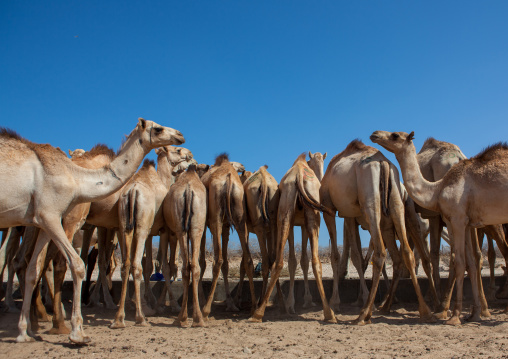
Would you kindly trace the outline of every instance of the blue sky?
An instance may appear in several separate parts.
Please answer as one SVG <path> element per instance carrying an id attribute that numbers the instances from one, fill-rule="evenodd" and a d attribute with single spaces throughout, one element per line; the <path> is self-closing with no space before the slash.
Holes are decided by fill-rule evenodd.
<path id="1" fill-rule="evenodd" d="M 330 158 L 356 137 L 370 144 L 368 137 L 374 130 L 415 131 L 417 149 L 429 135 L 459 145 L 467 156 L 473 155 L 489 144 L 507 139 L 508 118 L 508 3 L 500 1 L 482 3 L 469 1 L 425 2 L 393 1 L 152 1 L 148 2 L 76 1 L 1 1 L 0 6 L 0 125 L 12 128 L 31 141 L 49 143 L 63 149 L 90 148 L 97 143 L 105 143 L 116 149 L 124 135 L 131 131 L 140 116 L 180 130 L 186 138 L 186 145 L 200 162 L 211 163 L 217 154 L 227 150 L 232 160 L 243 162 L 250 171 L 268 163 L 270 171 L 279 181 L 300 153 L 308 151 L 328 152 Z M 328 245 L 328 235 L 323 223 L 319 244 Z"/>

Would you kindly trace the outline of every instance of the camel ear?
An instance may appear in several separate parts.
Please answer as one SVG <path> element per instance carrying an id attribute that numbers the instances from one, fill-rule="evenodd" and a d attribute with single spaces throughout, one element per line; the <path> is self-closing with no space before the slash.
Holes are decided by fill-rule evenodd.
<path id="1" fill-rule="evenodd" d="M 162 152 L 163 151 L 159 148 L 156 148 L 155 151 L 156 155 L 160 155 Z"/>
<path id="2" fill-rule="evenodd" d="M 312 159 L 313 157 L 312 153 L 311 152 L 310 150 L 308 153 L 309 154 L 309 158 Z"/>
<path id="3" fill-rule="evenodd" d="M 144 130 L 146 127 L 146 120 L 140 117 L 139 119 L 138 117 L 138 125 Z"/>
<path id="4" fill-rule="evenodd" d="M 72 157 L 73 153 L 74 152 L 69 149 L 68 152 L 71 157 Z"/>
<path id="5" fill-rule="evenodd" d="M 408 136 L 406 140 L 407 142 L 411 142 L 414 138 L 414 131 L 412 131 Z"/>
<path id="6" fill-rule="evenodd" d="M 325 152 L 325 154 L 323 156 L 323 160 L 326 159 L 327 155 L 327 152 Z"/>

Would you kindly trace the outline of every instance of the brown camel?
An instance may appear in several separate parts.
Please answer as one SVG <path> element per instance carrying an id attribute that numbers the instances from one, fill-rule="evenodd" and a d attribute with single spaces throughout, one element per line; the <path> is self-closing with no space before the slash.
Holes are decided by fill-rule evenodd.
<path id="1" fill-rule="evenodd" d="M 227 154 L 222 154 L 217 157 L 213 168 L 203 175 L 201 179 L 207 189 L 208 201 L 208 208 L 207 223 L 212 233 L 214 249 L 214 261 L 212 286 L 206 303 L 202 310 L 205 320 L 209 316 L 220 269 L 222 269 L 225 285 L 227 310 L 238 310 L 234 304 L 229 288 L 228 277 L 228 270 L 227 249 L 229 238 L 229 229 L 233 225 L 238 234 L 242 248 L 244 267 L 248 276 L 253 310 L 256 306 L 256 298 L 254 289 L 253 274 L 254 269 L 248 243 L 248 235 L 246 223 L 246 208 L 244 196 L 244 190 L 237 171 L 229 161 Z"/>
<path id="2" fill-rule="evenodd" d="M 387 245 L 395 259 L 399 257 L 395 254 L 398 250 L 394 239 L 396 234 L 401 243 L 402 257 L 409 271 L 419 302 L 419 309 L 421 321 L 433 321 L 434 319 L 421 293 L 414 269 L 414 256 L 407 240 L 402 189 L 396 167 L 392 164 L 377 150 L 364 144 L 358 140 L 354 140 L 347 146 L 345 150 L 332 159 L 321 182 L 321 204 L 333 210 L 332 214 L 324 213 L 323 216 L 331 237 L 334 278 L 334 292 L 332 296 L 332 303 L 339 303 L 337 286 L 339 258 L 335 220 L 335 210 L 340 216 L 345 218 L 345 223 L 350 230 L 356 228 L 355 218 L 364 228 L 369 229 L 374 250 L 372 261 L 373 265 L 373 276 L 371 289 L 358 318 L 354 322 L 361 325 L 370 323 L 375 296 L 386 255 L 385 245 Z M 363 271 L 359 270 L 360 277 L 363 281 Z M 394 275 L 398 275 L 399 270 L 394 268 Z M 352 254 L 353 260 L 360 255 Z M 353 251 L 357 246 L 351 246 Z M 355 237 L 350 233 L 351 238 Z M 363 291 L 367 291 L 366 286 Z"/>
<path id="3" fill-rule="evenodd" d="M 12 131 L 4 129 L 0 130 L 0 183 L 4 184 L 0 193 L 0 228 L 24 225 L 35 225 L 43 230 L 37 241 L 27 272 L 24 298 L 31 298 L 43 264 L 41 253 L 45 251 L 50 240 L 54 241 L 57 246 L 64 254 L 72 272 L 74 285 L 73 311 L 72 316 L 72 331 L 69 337 L 71 341 L 79 343 L 89 342 L 90 338 L 84 335 L 80 305 L 81 289 L 81 282 L 84 276 L 84 266 L 67 237 L 61 223 L 63 217 L 77 204 L 91 201 L 107 196 L 120 188 L 134 173 L 145 155 L 154 147 L 184 142 L 183 136 L 176 130 L 161 126 L 153 122 L 141 119 L 125 143 L 118 156 L 109 165 L 99 169 L 91 170 L 77 166 L 61 151 L 49 145 L 35 144 L 22 138 Z M 33 337 L 29 323 L 30 300 L 24 300 L 20 317 L 18 342 L 33 341 Z"/>
<path id="4" fill-rule="evenodd" d="M 145 160 L 143 166 L 123 189 L 119 201 L 119 241 L 122 254 L 122 289 L 119 307 L 114 320 L 109 327 L 113 329 L 125 327 L 125 303 L 129 276 L 131 272 L 134 280 L 136 312 L 136 325 L 145 326 L 147 323 L 141 307 L 140 287 L 142 275 L 142 258 L 148 236 L 153 235 L 152 227 L 158 234 L 164 223 L 161 205 L 168 192 L 172 182 L 172 172 L 180 163 L 192 158 L 190 151 L 177 147 L 167 147 L 156 149 L 157 156 L 157 171 L 153 161 Z"/>
<path id="5" fill-rule="evenodd" d="M 3 279 L 5 268 L 7 268 L 7 272 L 8 278 L 6 287 L 5 298 L 6 312 L 14 313 L 18 313 L 19 309 L 15 305 L 14 300 L 12 296 L 13 292 L 13 284 L 15 272 L 13 260 L 19 247 L 21 237 L 24 227 L 11 227 L 3 232 L 2 241 L 2 246 L 0 250 L 0 290 L 3 290 Z"/>
<path id="6" fill-rule="evenodd" d="M 271 294 L 277 282 L 283 267 L 283 254 L 285 245 L 298 207 L 303 207 L 306 228 L 310 238 L 312 257 L 312 264 L 317 286 L 322 300 L 325 321 L 336 323 L 336 319 L 332 310 L 329 306 L 325 294 L 321 276 L 322 270 L 321 263 L 318 256 L 318 243 L 320 220 L 319 211 L 331 211 L 319 203 L 319 192 L 320 184 L 316 177 L 316 175 L 309 167 L 305 159 L 306 155 L 302 154 L 297 159 L 291 168 L 282 179 L 279 185 L 280 196 L 277 225 L 276 259 L 272 269 L 271 276 L 268 288 L 263 297 L 260 305 L 251 317 L 249 321 L 256 322 L 261 322 Z"/>
<path id="7" fill-rule="evenodd" d="M 248 215 L 248 220 L 247 220 L 249 232 L 255 233 L 259 243 L 262 259 L 262 272 L 263 282 L 261 294 L 261 299 L 265 294 L 268 283 L 269 271 L 275 259 L 275 249 L 277 230 L 277 214 L 279 202 L 279 196 L 278 183 L 274 178 L 267 170 L 268 166 L 261 166 L 254 174 L 246 170 L 239 178 L 245 177 L 244 186 L 243 184 Z M 237 293 L 241 293 L 243 274 L 242 270 L 239 286 Z M 240 294 L 236 298 L 241 299 Z"/>
<path id="8" fill-rule="evenodd" d="M 484 310 L 480 298 L 478 278 L 478 270 L 479 264 L 477 258 L 481 258 L 481 254 L 474 229 L 490 225 L 501 224 L 508 221 L 508 203 L 505 198 L 508 193 L 508 145 L 500 143 L 487 148 L 478 155 L 468 160 L 461 161 L 450 169 L 441 180 L 434 182 L 427 181 L 423 176 L 418 165 L 416 151 L 412 140 L 415 133 L 376 131 L 371 136 L 371 140 L 394 153 L 399 163 L 407 190 L 416 203 L 422 207 L 440 213 L 447 225 L 453 238 L 453 250 L 455 257 L 455 274 L 457 289 L 456 301 L 452 317 L 445 323 L 459 326 L 462 307 L 464 273 L 467 265 L 472 284 L 474 304 L 470 320 L 480 320 L 482 315 L 489 315 L 488 310 Z"/>
<path id="9" fill-rule="evenodd" d="M 200 179 L 195 170 L 196 166 L 192 164 L 187 171 L 183 173 L 171 187 L 167 196 L 163 203 L 163 210 L 165 221 L 170 230 L 174 232 L 179 242 L 182 261 L 183 296 L 181 310 L 176 323 L 183 327 L 187 326 L 187 307 L 190 277 L 192 272 L 193 296 L 193 327 L 200 327 L 204 326 L 203 317 L 199 306 L 198 291 L 198 284 L 200 279 L 199 256 L 201 238 L 205 229 L 207 202 L 206 189 Z"/>

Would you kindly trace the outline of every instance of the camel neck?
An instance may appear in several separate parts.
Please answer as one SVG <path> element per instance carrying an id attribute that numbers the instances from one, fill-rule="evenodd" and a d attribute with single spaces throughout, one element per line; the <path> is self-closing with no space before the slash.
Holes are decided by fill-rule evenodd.
<path id="1" fill-rule="evenodd" d="M 137 132 L 134 132 L 126 141 L 117 157 L 108 165 L 97 170 L 79 169 L 73 169 L 76 174 L 76 179 L 79 183 L 79 191 L 76 195 L 76 203 L 88 202 L 97 200 L 105 197 L 119 190 L 132 176 L 138 168 L 146 154 L 150 151 L 149 147 L 144 145 L 139 139 Z"/>
<path id="2" fill-rule="evenodd" d="M 170 186 L 174 183 L 174 177 L 172 173 L 173 169 L 173 167 L 170 163 L 165 156 L 159 156 L 157 162 L 157 174 L 160 180 L 166 189 L 169 190 Z"/>
<path id="3" fill-rule="evenodd" d="M 404 151 L 395 155 L 398 161 L 401 169 L 404 185 L 412 199 L 419 205 L 429 210 L 438 211 L 438 200 L 439 189 L 441 181 L 437 182 L 430 182 L 425 179 L 422 174 L 417 160 L 416 151 L 414 145 L 410 144 Z"/>

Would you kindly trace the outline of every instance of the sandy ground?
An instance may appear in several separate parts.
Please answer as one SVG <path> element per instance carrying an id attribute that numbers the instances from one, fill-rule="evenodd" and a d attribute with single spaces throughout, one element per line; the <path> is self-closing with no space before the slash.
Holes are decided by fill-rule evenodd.
<path id="1" fill-rule="evenodd" d="M 308 310 L 297 308 L 298 314 L 294 315 L 279 314 L 278 307 L 269 307 L 266 313 L 265 322 L 258 324 L 246 322 L 249 315 L 248 308 L 238 313 L 225 313 L 223 305 L 219 304 L 213 306 L 212 316 L 205 328 L 181 328 L 171 325 L 177 315 L 167 312 L 159 316 L 149 318 L 150 327 L 134 327 L 134 310 L 127 311 L 126 328 L 114 330 L 107 327 L 114 315 L 114 311 L 98 308 L 82 308 L 86 333 L 92 337 L 93 343 L 82 347 L 70 344 L 66 335 L 51 335 L 43 333 L 50 327 L 50 323 L 44 323 L 41 332 L 42 340 L 33 343 L 19 344 L 15 343 L 18 315 L 0 313 L 0 350 L 2 358 L 72 358 L 87 357 L 106 358 L 160 357 L 177 358 L 211 357 L 224 358 L 291 358 L 296 356 L 310 358 L 390 358 L 409 357 L 444 358 L 497 358 L 508 357 L 508 315 L 501 313 L 501 305 L 494 306 L 492 319 L 480 323 L 470 323 L 457 327 L 446 326 L 439 322 L 435 324 L 420 324 L 414 304 L 403 307 L 397 305 L 396 310 L 389 315 L 374 314 L 372 325 L 356 326 L 347 323 L 356 317 L 359 308 L 344 305 L 337 317 L 339 324 L 327 324 L 322 321 L 323 315 L 319 308 Z"/>
<path id="2" fill-rule="evenodd" d="M 85 346 L 71 345 L 66 335 L 48 335 L 49 323 L 41 323 L 40 340 L 33 343 L 18 344 L 13 341 L 17 335 L 18 314 L 0 313 L 0 358 L 79 358 L 83 357 L 110 358 L 153 357 L 186 358 L 203 357 L 232 358 L 290 358 L 295 356 L 309 358 L 385 358 L 414 357 L 441 358 L 495 358 L 508 357 L 508 315 L 502 312 L 506 305 L 506 301 L 489 302 L 493 317 L 480 323 L 466 323 L 459 327 L 448 327 L 441 320 L 434 324 L 419 324 L 417 305 L 400 303 L 393 306 L 393 312 L 388 315 L 375 312 L 371 325 L 356 326 L 349 323 L 358 316 L 359 308 L 344 303 L 337 314 L 338 324 L 324 324 L 320 305 L 309 310 L 296 306 L 297 315 L 280 314 L 278 307 L 272 306 L 267 309 L 264 323 L 256 324 L 248 323 L 249 311 L 247 303 L 241 312 L 234 313 L 226 312 L 224 303 L 215 303 L 206 328 L 180 328 L 172 324 L 177 315 L 168 308 L 160 315 L 147 318 L 150 324 L 147 328 L 134 326 L 134 309 L 128 306 L 126 317 L 127 328 L 114 330 L 107 328 L 114 316 L 115 311 L 99 307 L 82 309 L 85 332 L 92 337 L 92 344 Z M 324 278 L 331 278 L 331 265 L 324 262 L 323 267 Z M 351 265 L 349 276 L 354 278 L 357 274 Z M 66 302 L 65 306 L 68 314 L 71 309 L 71 302 Z M 207 264 L 207 272 L 211 278 L 211 263 Z M 239 267 L 238 261 L 233 261 L 232 267 Z M 448 268 L 443 262 L 443 276 Z M 469 304 L 465 304 L 465 312 L 469 312 Z M 498 267 L 497 274 L 502 275 L 502 270 Z M 488 269 L 484 268 L 484 275 L 488 275 Z M 300 267 L 297 274 L 301 275 Z"/>

